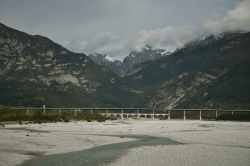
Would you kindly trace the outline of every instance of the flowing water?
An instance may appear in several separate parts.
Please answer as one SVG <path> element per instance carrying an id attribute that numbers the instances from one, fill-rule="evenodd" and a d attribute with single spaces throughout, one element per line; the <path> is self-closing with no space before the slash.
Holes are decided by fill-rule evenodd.
<path id="1" fill-rule="evenodd" d="M 137 140 L 127 142 L 112 144 L 105 145 L 99 146 L 89 149 L 73 152 L 61 154 L 49 155 L 42 156 L 31 160 L 26 161 L 21 165 L 24 166 L 96 166 L 104 164 L 110 163 L 119 157 L 128 149 L 143 146 L 167 145 L 173 145 L 180 144 L 180 143 L 170 139 L 161 137 L 157 137 L 136 135 L 123 135 L 123 137 L 132 138 L 136 139 Z M 109 136 L 111 135 L 106 135 Z"/>

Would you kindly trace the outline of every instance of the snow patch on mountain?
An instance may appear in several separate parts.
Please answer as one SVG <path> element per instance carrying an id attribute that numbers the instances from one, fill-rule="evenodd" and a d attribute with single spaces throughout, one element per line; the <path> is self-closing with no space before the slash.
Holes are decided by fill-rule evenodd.
<path id="1" fill-rule="evenodd" d="M 115 59 L 112 57 L 108 55 L 105 56 L 106 60 L 107 60 L 111 62 L 115 62 Z"/>

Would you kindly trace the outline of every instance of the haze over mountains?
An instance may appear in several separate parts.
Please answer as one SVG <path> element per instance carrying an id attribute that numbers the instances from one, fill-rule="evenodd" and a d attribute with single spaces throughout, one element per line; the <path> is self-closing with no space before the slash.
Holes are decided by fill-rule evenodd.
<path id="1" fill-rule="evenodd" d="M 87 55 L 72 52 L 57 44 L 45 37 L 36 35 L 34 36 L 15 30 L 0 23 L 0 89 L 1 93 L 0 100 L 0 104 L 5 105 L 40 106 L 44 104 L 51 106 L 83 106 L 132 107 L 186 108 L 216 108 L 220 107 L 225 108 L 250 108 L 250 59 L 250 33 L 241 33 L 237 32 L 218 35 L 214 36 L 212 35 L 202 39 L 191 41 L 184 46 L 171 53 L 163 49 L 156 49 L 146 45 L 141 51 L 135 52 L 131 52 L 122 62 L 112 59 L 107 55 L 97 54 Z"/>
<path id="2" fill-rule="evenodd" d="M 164 49 L 155 49 L 148 45 L 147 45 L 144 47 L 139 51 L 131 51 L 131 53 L 122 60 L 124 61 L 120 61 L 113 58 L 108 55 L 97 54 L 97 53 L 88 55 L 92 60 L 98 64 L 105 66 L 110 69 L 115 73 L 121 76 L 122 77 L 126 75 L 126 74 L 134 65 L 150 61 L 154 60 L 159 59 L 170 54 L 170 52 Z"/>

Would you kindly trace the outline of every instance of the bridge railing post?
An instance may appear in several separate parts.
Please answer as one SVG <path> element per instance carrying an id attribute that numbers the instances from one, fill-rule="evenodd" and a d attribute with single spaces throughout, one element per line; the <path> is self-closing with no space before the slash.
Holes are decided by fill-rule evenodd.
<path id="1" fill-rule="evenodd" d="M 47 113 L 46 112 L 46 107 L 47 106 L 43 105 L 43 114 Z"/>
<path id="2" fill-rule="evenodd" d="M 155 119 L 155 115 L 154 114 L 155 114 L 155 110 L 153 108 L 153 115 L 152 118 Z"/>
<path id="3" fill-rule="evenodd" d="M 106 112 L 105 116 L 108 117 L 109 110 L 107 109 L 106 108 Z"/>
<path id="4" fill-rule="evenodd" d="M 199 113 L 200 111 L 200 115 L 199 120 L 202 120 L 202 111 L 200 109 Z"/>
<path id="5" fill-rule="evenodd" d="M 121 120 L 122 119 L 124 119 L 123 113 L 124 113 L 122 108 Z"/>
<path id="6" fill-rule="evenodd" d="M 186 120 L 186 113 L 184 109 L 183 114 L 183 119 Z"/>

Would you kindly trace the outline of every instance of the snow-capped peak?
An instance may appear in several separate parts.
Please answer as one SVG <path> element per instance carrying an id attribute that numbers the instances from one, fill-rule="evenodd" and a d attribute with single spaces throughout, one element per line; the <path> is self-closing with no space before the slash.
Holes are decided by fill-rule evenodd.
<path id="1" fill-rule="evenodd" d="M 143 49 L 146 50 L 152 50 L 153 48 L 149 45 L 145 45 Z"/>
<path id="2" fill-rule="evenodd" d="M 105 58 L 106 59 L 109 61 L 114 62 L 115 62 L 115 59 L 109 55 L 106 55 Z"/>
<path id="3" fill-rule="evenodd" d="M 170 51 L 166 50 L 162 51 L 164 52 L 160 52 L 161 56 L 164 56 L 170 54 Z"/>
<path id="4" fill-rule="evenodd" d="M 101 58 L 102 60 L 103 61 L 113 62 L 118 61 L 116 59 L 107 54 L 92 53 L 88 55 L 91 57 L 94 57 L 100 60 Z"/>
<path id="5" fill-rule="evenodd" d="M 96 53 L 92 53 L 87 56 L 97 57 L 104 56 L 101 54 Z"/>

